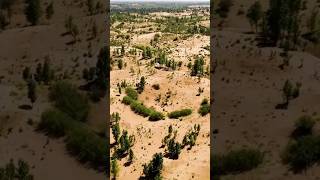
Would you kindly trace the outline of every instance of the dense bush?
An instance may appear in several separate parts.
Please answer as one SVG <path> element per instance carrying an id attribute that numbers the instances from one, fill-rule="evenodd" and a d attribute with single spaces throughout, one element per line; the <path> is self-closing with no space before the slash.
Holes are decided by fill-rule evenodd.
<path id="1" fill-rule="evenodd" d="M 303 136 L 310 135 L 312 134 L 312 130 L 315 124 L 315 120 L 312 117 L 308 116 L 301 116 L 295 123 L 295 129 L 292 134 L 292 135 L 294 138 L 298 138 Z"/>
<path id="2" fill-rule="evenodd" d="M 155 111 L 151 111 L 149 118 L 149 120 L 153 121 L 157 121 L 163 119 L 164 119 L 164 115 L 162 113 Z"/>
<path id="3" fill-rule="evenodd" d="M 158 84 L 153 84 L 152 86 L 155 90 L 159 90 L 160 89 L 160 85 Z"/>
<path id="4" fill-rule="evenodd" d="M 252 149 L 242 149 L 240 150 L 235 150 L 231 151 L 224 155 L 213 155 L 212 159 L 213 161 L 213 170 L 216 174 L 216 176 L 231 174 L 241 173 L 242 172 L 251 170 L 257 167 L 263 162 L 264 154 L 258 150 Z"/>
<path id="5" fill-rule="evenodd" d="M 151 114 L 152 110 L 143 105 L 142 103 L 137 101 L 133 101 L 130 105 L 130 108 L 136 113 L 145 117 L 147 117 Z"/>
<path id="6" fill-rule="evenodd" d="M 162 179 L 161 175 L 161 171 L 163 167 L 163 157 L 162 153 L 157 153 L 153 155 L 153 159 L 148 163 L 150 164 L 144 164 L 143 167 L 144 179 L 153 179 L 157 180 Z"/>
<path id="7" fill-rule="evenodd" d="M 206 114 L 210 113 L 210 105 L 207 99 L 204 99 L 201 103 L 200 107 L 198 111 L 198 113 L 202 115 L 203 116 L 208 115 Z"/>
<path id="8" fill-rule="evenodd" d="M 71 154 L 76 155 L 81 162 L 87 162 L 94 166 L 95 167 L 101 167 L 105 166 L 105 162 L 108 160 L 107 157 L 107 152 L 106 139 L 100 137 L 96 134 L 86 128 L 82 127 L 78 127 L 80 128 L 74 128 L 70 131 L 68 133 L 67 140 L 66 138 L 67 148 Z"/>
<path id="9" fill-rule="evenodd" d="M 72 85 L 69 83 L 64 81 L 60 81 L 55 84 L 51 87 L 50 94 L 50 100 L 54 101 L 55 107 L 64 112 L 74 119 L 80 121 L 86 121 L 87 116 L 89 111 L 89 106 L 87 98 L 78 92 L 77 88 Z"/>
<path id="10" fill-rule="evenodd" d="M 123 103 L 127 105 L 129 105 L 135 101 L 135 100 L 128 96 L 124 96 L 122 102 Z"/>
<path id="11" fill-rule="evenodd" d="M 284 163 L 289 164 L 290 167 L 293 171 L 298 172 L 304 170 L 309 167 L 318 162 L 320 162 L 320 137 L 318 136 L 305 136 L 295 140 L 289 142 L 285 150 L 282 155 L 282 159 Z"/>
<path id="12" fill-rule="evenodd" d="M 168 114 L 169 119 L 170 118 L 174 118 L 176 119 L 183 116 L 187 116 L 191 114 L 192 112 L 192 110 L 190 109 L 184 109 L 180 110 L 174 111 Z"/>
<path id="13" fill-rule="evenodd" d="M 138 99 L 138 95 L 137 91 L 130 87 L 127 87 L 125 91 L 127 95 L 128 96 L 134 100 L 137 100 Z"/>
<path id="14" fill-rule="evenodd" d="M 39 124 L 38 123 L 38 128 L 43 131 L 44 131 L 50 135 L 58 137 L 63 136 L 64 136 L 68 129 L 70 129 L 73 125 L 74 127 L 73 121 L 71 118 L 64 113 L 60 111 L 56 110 L 48 110 L 44 112 L 43 112 L 41 116 L 41 120 Z"/>

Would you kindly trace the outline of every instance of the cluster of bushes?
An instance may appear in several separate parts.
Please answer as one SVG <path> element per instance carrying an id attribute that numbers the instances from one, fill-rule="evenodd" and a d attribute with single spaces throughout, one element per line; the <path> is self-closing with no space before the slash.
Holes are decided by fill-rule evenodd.
<path id="1" fill-rule="evenodd" d="M 201 56 L 197 56 L 195 60 L 194 59 L 194 63 L 195 64 L 191 65 L 191 76 L 203 76 L 204 74 L 204 63 L 205 65 L 204 58 Z"/>
<path id="2" fill-rule="evenodd" d="M 171 124 L 168 129 L 168 134 L 163 138 L 162 143 L 162 147 L 166 147 L 166 149 L 165 151 L 167 156 L 172 159 L 178 159 L 181 152 L 182 146 L 179 142 L 176 142 L 177 130 L 173 131 L 173 128 Z"/>
<path id="3" fill-rule="evenodd" d="M 47 85 L 50 81 L 54 79 L 54 72 L 50 67 L 50 60 L 48 56 L 46 56 L 45 59 L 44 64 L 40 63 L 37 65 L 35 74 L 32 73 L 30 68 L 29 67 L 25 67 L 22 73 L 23 77 L 23 78 L 25 81 L 29 81 L 32 77 L 40 84 L 42 82 Z"/>
<path id="4" fill-rule="evenodd" d="M 76 87 L 65 81 L 59 81 L 54 84 L 51 88 L 49 96 L 50 100 L 54 102 L 55 107 L 61 111 L 64 112 L 72 118 L 78 121 L 85 121 L 87 117 L 89 110 L 89 106 L 88 99 L 78 91 Z"/>
<path id="5" fill-rule="evenodd" d="M 154 21 L 162 28 L 159 29 L 163 32 L 177 34 L 194 34 L 199 33 L 199 29 L 196 30 L 198 31 L 194 31 L 194 25 L 201 21 L 202 17 L 198 16 L 184 17 L 176 17 L 171 16 L 163 18 L 158 18 Z M 198 26 L 197 26 L 198 28 L 200 27 Z"/>
<path id="6" fill-rule="evenodd" d="M 145 59 L 151 59 L 153 56 L 152 49 L 148 46 L 146 47 L 142 47 L 141 51 L 142 49 L 142 58 Z"/>
<path id="7" fill-rule="evenodd" d="M 184 147 L 188 145 L 189 145 L 189 149 L 193 149 L 192 148 L 195 144 L 200 131 L 200 124 L 195 124 L 194 127 L 189 130 L 184 137 L 182 142 L 182 146 Z"/>
<path id="8" fill-rule="evenodd" d="M 133 151 L 131 147 L 134 145 L 135 139 L 134 135 L 131 135 L 129 136 L 127 131 L 125 130 L 122 131 L 122 135 L 121 132 L 119 122 L 120 121 L 120 117 L 119 113 L 112 113 L 111 118 L 111 127 L 113 136 L 115 140 L 115 150 L 112 158 L 113 160 L 118 159 L 120 159 L 128 155 L 128 160 L 126 164 L 129 165 L 133 162 L 134 156 L 134 155 Z"/>
<path id="9" fill-rule="evenodd" d="M 161 172 L 163 168 L 163 157 L 162 153 L 157 153 L 153 155 L 153 158 L 148 164 L 144 164 L 143 167 L 144 167 L 143 169 L 144 177 L 143 175 L 142 179 L 162 179 Z"/>
<path id="10" fill-rule="evenodd" d="M 192 25 L 194 26 L 190 26 L 187 30 L 188 33 L 191 34 L 201 34 L 209 36 L 210 34 L 210 29 L 211 28 L 200 25 Z"/>
<path id="11" fill-rule="evenodd" d="M 284 163 L 289 165 L 291 169 L 295 172 L 299 172 L 308 168 L 315 164 L 320 162 L 320 136 L 316 136 L 312 135 L 314 125 L 316 120 L 309 116 L 302 116 L 297 120 L 295 124 L 295 128 L 291 135 L 292 135 L 293 139 L 289 141 L 289 142 L 282 154 L 282 159 Z"/>
<path id="12" fill-rule="evenodd" d="M 199 109 L 198 112 L 200 114 L 203 116 L 208 115 L 206 114 L 210 113 L 210 105 L 208 99 L 204 98 L 206 99 L 202 99 L 204 100 L 202 101 Z"/>
<path id="13" fill-rule="evenodd" d="M 183 110 L 179 110 L 171 112 L 168 114 L 168 117 L 171 118 L 177 119 L 177 118 L 190 115 L 191 113 L 192 115 L 192 110 L 190 109 L 181 109 Z"/>
<path id="14" fill-rule="evenodd" d="M 126 92 L 127 96 L 124 96 L 122 102 L 127 105 L 130 105 L 130 108 L 136 113 L 143 116 L 144 117 L 148 117 L 149 115 L 149 120 L 154 121 L 164 119 L 164 115 L 162 113 L 158 112 L 151 108 L 147 108 L 147 107 L 137 100 L 138 96 L 138 93 L 133 89 L 129 87 L 127 89 L 126 87 Z"/>
<path id="15" fill-rule="evenodd" d="M 160 51 L 158 54 L 158 57 L 155 58 L 154 61 L 151 62 L 152 64 L 157 63 L 173 70 L 175 70 L 178 68 L 176 67 L 180 67 L 182 66 L 182 62 L 181 61 L 177 62 L 174 60 L 169 60 L 167 57 L 165 52 L 164 51 Z"/>
<path id="16" fill-rule="evenodd" d="M 19 159 L 17 167 L 11 158 L 10 162 L 5 165 L 5 167 L 0 167 L 0 179 L 3 180 L 11 180 L 15 179 L 22 180 L 33 180 L 34 178 L 32 174 L 30 174 L 30 168 L 27 162 L 20 160 Z"/>
<path id="17" fill-rule="evenodd" d="M 247 171 L 251 170 L 259 166 L 263 161 L 264 157 L 264 153 L 260 152 L 259 150 L 253 149 L 242 149 L 240 150 L 233 150 L 223 155 L 212 155 L 211 158 L 212 163 L 213 161 L 213 166 L 211 170 L 213 173 L 215 177 L 214 179 L 219 179 L 220 176 L 224 175 L 241 173 Z"/>

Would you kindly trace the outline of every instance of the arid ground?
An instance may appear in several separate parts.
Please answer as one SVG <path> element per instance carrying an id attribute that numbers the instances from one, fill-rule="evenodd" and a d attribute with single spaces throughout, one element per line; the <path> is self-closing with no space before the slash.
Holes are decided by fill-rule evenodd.
<path id="1" fill-rule="evenodd" d="M 203 56 L 205 61 L 205 67 L 209 65 L 210 55 L 208 48 L 210 44 L 209 36 L 200 33 L 190 34 L 177 31 L 176 33 L 164 31 L 155 20 L 158 18 L 163 20 L 167 17 L 189 18 L 192 13 L 201 19 L 198 23 L 206 27 L 210 24 L 208 8 L 198 12 L 189 7 L 180 12 L 160 12 L 154 11 L 146 15 L 132 12 L 128 18 L 135 16 L 134 20 L 118 20 L 114 21 L 111 27 L 111 60 L 112 68 L 111 72 L 110 107 L 110 113 L 119 113 L 121 118 L 119 123 L 121 130 L 127 130 L 129 134 L 135 136 L 135 142 L 132 148 L 135 157 L 132 163 L 126 167 L 127 158 L 120 159 L 119 164 L 120 168 L 119 179 L 138 179 L 143 173 L 143 164 L 149 163 L 155 153 L 165 153 L 165 148 L 161 148 L 162 144 L 162 140 L 167 134 L 169 125 L 172 125 L 174 130 L 177 130 L 177 136 L 176 141 L 182 142 L 184 134 L 196 124 L 200 124 L 201 128 L 199 135 L 196 141 L 196 145 L 190 150 L 186 148 L 182 149 L 178 159 L 174 160 L 169 158 L 164 158 L 162 174 L 163 179 L 210 179 L 210 143 L 210 139 L 209 135 L 210 131 L 210 113 L 202 117 L 198 112 L 201 102 L 205 98 L 210 99 L 210 79 L 208 75 L 205 75 L 200 78 L 190 75 L 191 70 L 187 66 L 189 62 L 193 63 L 195 57 L 199 55 Z M 127 105 L 121 101 L 126 94 L 124 89 L 120 93 L 117 84 L 124 81 L 134 88 L 140 80 L 142 76 L 145 77 L 146 84 L 142 93 L 138 95 L 138 100 L 148 107 L 152 107 L 166 116 L 163 120 L 155 121 L 151 121 L 147 118 L 137 114 Z M 176 62 L 180 61 L 182 65 L 175 70 L 169 68 L 156 66 L 158 65 L 150 62 L 158 57 L 158 49 L 166 49 L 168 59 L 174 60 Z M 171 119 L 167 117 L 167 113 L 186 108 L 192 109 L 192 114 L 178 119 Z M 152 48 L 153 58 L 143 58 L 143 50 L 140 48 L 148 46 Z M 114 145 L 115 141 L 112 135 L 112 131 L 110 128 L 110 143 Z M 159 39 L 153 47 L 151 43 L 157 35 Z M 119 55 L 123 45 L 124 53 L 121 57 Z M 122 61 L 124 67 L 118 67 L 119 61 Z M 159 85 L 158 91 L 154 87 L 155 83 Z M 114 153 L 116 145 L 111 150 L 111 155 Z M 204 92 L 198 93 L 199 88 L 203 89 Z M 129 53 L 136 50 L 136 54 Z"/>

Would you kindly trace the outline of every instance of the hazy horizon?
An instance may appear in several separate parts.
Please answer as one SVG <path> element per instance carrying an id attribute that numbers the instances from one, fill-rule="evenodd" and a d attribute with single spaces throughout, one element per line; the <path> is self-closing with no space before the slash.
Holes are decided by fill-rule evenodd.
<path id="1" fill-rule="evenodd" d="M 206 2 L 210 3 L 210 0 L 195 0 L 197 1 L 193 0 L 110 0 L 111 4 L 113 2 L 164 2 L 179 3 L 186 2 L 191 3 L 195 3 L 199 2 L 201 3 Z"/>

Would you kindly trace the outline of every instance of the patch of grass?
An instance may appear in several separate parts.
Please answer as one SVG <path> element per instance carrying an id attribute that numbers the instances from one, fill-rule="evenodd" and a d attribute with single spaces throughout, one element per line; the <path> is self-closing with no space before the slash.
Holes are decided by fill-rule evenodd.
<path id="1" fill-rule="evenodd" d="M 191 113 L 192 115 L 192 110 L 190 109 L 184 109 L 180 110 L 174 111 L 168 114 L 168 117 L 171 118 L 177 119 L 177 118 L 190 115 Z"/>

